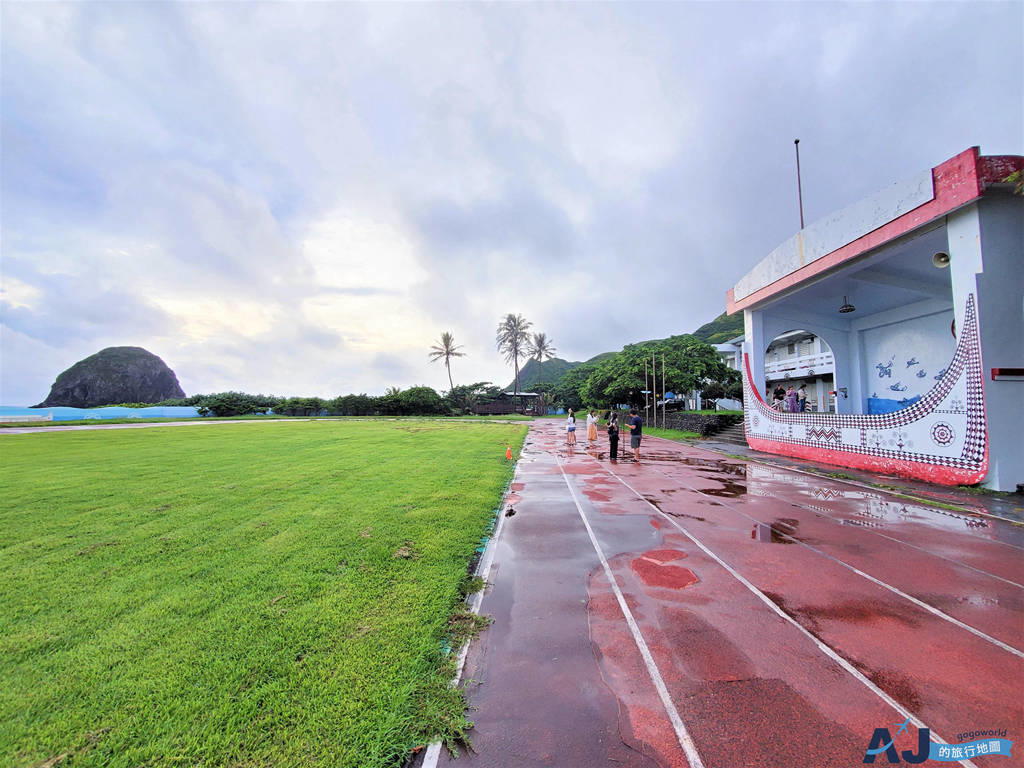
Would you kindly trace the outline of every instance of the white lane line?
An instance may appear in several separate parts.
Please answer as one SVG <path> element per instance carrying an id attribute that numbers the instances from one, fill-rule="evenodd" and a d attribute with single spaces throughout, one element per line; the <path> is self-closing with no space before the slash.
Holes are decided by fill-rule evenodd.
<path id="1" fill-rule="evenodd" d="M 914 503 L 928 509 L 932 501 L 919 496 L 914 496 L 911 488 L 904 494 L 888 491 L 866 483 L 850 479 L 828 478 L 818 473 L 795 467 L 777 464 L 750 457 L 738 458 L 706 448 L 696 448 L 696 450 L 717 454 L 722 457 L 745 463 L 749 463 L 774 469 L 783 469 L 810 477 L 825 483 L 830 483 L 838 485 L 846 485 L 864 489 L 879 496 L 889 496 L 904 502 L 909 499 Z M 963 515 L 995 519 L 1019 526 L 1020 521 L 987 511 L 982 512 L 964 510 Z M 1004 546 L 1023 551 L 1024 547 L 995 539 L 984 539 L 985 542 Z M 674 441 L 667 438 L 656 437 L 652 435 L 648 439 L 654 439 L 664 441 L 673 445 L 679 445 L 678 441 Z M 940 514 L 938 508 L 932 507 L 936 514 Z"/>
<path id="2" fill-rule="evenodd" d="M 485 548 L 484 554 L 477 568 L 477 574 L 487 583 L 493 561 L 496 545 L 503 528 L 507 503 L 503 501 L 498 511 L 498 519 L 493 532 Z M 443 743 L 438 739 L 430 744 L 424 754 L 422 768 L 436 768 Z M 456 687 L 460 681 L 470 646 L 470 641 L 466 640 L 459 652 L 455 674 L 448 687 Z M 474 594 L 470 604 L 470 610 L 478 615 L 486 588 L 486 583 L 485 588 Z M 517 482 L 520 466 L 517 461 L 509 487 L 511 493 L 511 483 Z"/>
<path id="3" fill-rule="evenodd" d="M 852 526 L 859 530 L 917 550 L 960 567 L 971 570 L 1024 590 L 1024 585 L 959 560 L 944 556 L 899 538 L 894 537 L 868 527 Z M 785 502 L 822 516 L 843 525 L 845 518 L 830 514 L 825 507 L 814 506 L 785 498 Z M 870 486 L 846 481 L 836 481 L 872 490 L 877 495 L 890 495 L 885 492 Z M 995 539 L 979 539 L 985 543 L 999 544 L 1015 549 L 1024 549 L 1015 545 Z M 790 471 L 797 472 L 819 479 L 824 479 L 816 474 L 788 467 L 782 467 Z M 776 465 L 745 459 L 745 462 L 777 468 Z M 1008 519 L 986 513 L 984 516 L 1012 522 Z M 760 493 L 750 493 L 754 496 L 773 498 L 770 494 Z M 666 473 L 662 472 L 668 479 L 677 480 Z M 691 489 L 700 493 L 699 489 Z"/>
<path id="4" fill-rule="evenodd" d="M 853 525 L 845 527 L 859 530 L 920 551 L 928 555 L 945 561 L 962 568 L 968 569 L 1019 588 L 1024 589 L 1023 585 L 967 563 L 944 556 L 920 546 L 912 544 L 906 541 L 866 527 Z M 834 516 L 827 513 L 824 507 L 818 507 L 793 501 L 785 498 L 786 502 L 834 521 L 842 526 L 844 518 Z"/>
<path id="5" fill-rule="evenodd" d="M 607 578 L 610 583 L 652 681 L 675 731 L 678 741 L 686 756 L 691 768 L 704 768 L 704 764 L 686 727 L 677 711 L 654 659 L 626 602 L 591 526 L 559 459 L 558 466 L 594 548 L 599 558 Z"/>
<path id="6" fill-rule="evenodd" d="M 791 617 L 755 586 L 696 538 L 673 518 L 660 510 L 612 470 L 604 469 L 653 510 L 686 536 L 708 556 L 714 560 L 785 621 L 792 625 L 812 642 L 823 653 L 833 660 L 896 711 L 905 719 L 909 719 L 919 729 L 929 727 L 912 713 L 893 699 L 829 646 L 814 636 Z M 931 740 L 940 744 L 950 743 L 929 728 Z M 962 760 L 960 764 L 974 768 L 978 768 L 969 760 Z"/>
<path id="7" fill-rule="evenodd" d="M 848 569 L 863 578 L 883 588 L 946 621 L 1020 658 L 1024 658 L 1024 652 L 997 639 L 961 621 L 931 605 L 865 572 L 842 560 L 796 538 L 776 530 L 776 534 L 797 544 Z M 741 515 L 756 524 L 770 526 L 770 524 L 757 519 L 730 502 L 715 498 L 721 505 Z M 709 495 L 681 480 L 674 478 L 659 470 L 655 469 L 661 475 L 706 498 L 713 498 Z"/>

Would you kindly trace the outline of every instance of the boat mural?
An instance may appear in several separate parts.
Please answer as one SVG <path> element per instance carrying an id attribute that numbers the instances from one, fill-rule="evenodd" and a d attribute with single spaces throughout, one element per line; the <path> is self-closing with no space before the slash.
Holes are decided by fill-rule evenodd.
<path id="1" fill-rule="evenodd" d="M 744 352 L 745 430 L 748 443 L 753 449 L 948 485 L 973 484 L 983 480 L 988 470 L 988 448 L 980 347 L 974 295 L 969 293 L 966 302 L 964 327 L 949 365 L 926 394 L 905 408 L 884 414 L 787 413 L 775 410 L 765 403 L 751 374 L 749 354 Z"/>

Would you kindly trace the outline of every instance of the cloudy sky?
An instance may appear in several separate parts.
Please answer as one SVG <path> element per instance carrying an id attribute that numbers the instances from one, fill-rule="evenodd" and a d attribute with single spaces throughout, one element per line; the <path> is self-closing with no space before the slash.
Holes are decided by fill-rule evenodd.
<path id="1" fill-rule="evenodd" d="M 985 154 L 1024 153 L 1022 3 L 591 3 L 551 4 L 19 3 L 6 0 L 2 8 L 2 371 L 0 405 L 41 402 L 59 371 L 106 346 L 141 345 L 169 363 L 187 394 L 226 390 L 324 396 L 422 384 L 447 389 L 444 365 L 428 363 L 427 348 L 449 329 L 468 355 L 453 364 L 456 382 L 512 379 L 494 348 L 494 329 L 505 312 L 521 313 L 554 339 L 560 356 L 577 361 L 630 342 L 693 330 L 724 310 L 725 290 L 798 227 L 793 142 L 799 136 L 806 219 L 812 220 L 977 144 Z"/>

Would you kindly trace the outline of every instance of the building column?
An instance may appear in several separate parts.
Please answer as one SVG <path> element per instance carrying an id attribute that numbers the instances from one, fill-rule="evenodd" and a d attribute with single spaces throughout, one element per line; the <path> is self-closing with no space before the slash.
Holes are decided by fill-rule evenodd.
<path id="1" fill-rule="evenodd" d="M 981 484 L 994 490 L 1013 491 L 1024 479 L 1024 451 L 1020 437 L 1024 432 L 1024 382 L 992 379 L 992 368 L 1021 367 L 1024 356 L 1024 279 L 1020 267 L 1024 257 L 1024 225 L 1021 216 L 1024 199 L 990 190 L 981 201 L 949 215 L 946 221 L 956 328 L 962 330 L 967 294 L 975 294 L 978 317 L 989 453 L 989 470 Z"/>
<path id="2" fill-rule="evenodd" d="M 765 365 L 765 353 L 767 346 L 764 330 L 764 311 L 745 309 L 744 314 L 745 337 L 741 351 L 749 356 L 752 379 L 751 384 L 762 396 L 764 395 Z M 743 367 L 741 358 L 741 372 Z"/>

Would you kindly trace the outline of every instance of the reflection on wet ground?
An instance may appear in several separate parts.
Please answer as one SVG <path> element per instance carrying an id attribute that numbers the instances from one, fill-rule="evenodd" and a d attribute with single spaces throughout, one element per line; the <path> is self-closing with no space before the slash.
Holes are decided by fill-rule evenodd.
<path id="1" fill-rule="evenodd" d="M 728 481 L 719 481 L 723 487 L 719 488 L 703 488 L 699 489 L 700 492 L 707 495 L 730 498 L 734 498 L 746 494 L 748 491 L 746 485 Z"/>
<path id="2" fill-rule="evenodd" d="M 790 518 L 775 519 L 771 524 L 755 523 L 751 533 L 751 538 L 763 542 L 787 544 L 792 544 L 803 539 L 796 535 L 799 524 L 798 520 Z"/>
<path id="3" fill-rule="evenodd" d="M 505 764 L 512 753 L 525 765 L 686 765 L 652 686 L 613 584 L 618 586 L 707 765 L 784 765 L 797 746 L 809 765 L 851 765 L 863 759 L 865 735 L 892 712 L 855 674 L 859 671 L 892 698 L 920 712 L 937 733 L 948 733 L 952 722 L 1021 717 L 1007 670 L 1021 669 L 1005 649 L 946 620 L 952 617 L 1019 649 L 1024 599 L 1019 580 L 1021 529 L 985 517 L 932 507 L 885 492 L 768 466 L 717 457 L 696 447 L 654 441 L 637 465 L 627 447 L 614 466 L 604 444 L 565 446 L 563 431 L 534 424 L 517 474 L 515 516 L 507 519 L 495 560 L 496 574 L 486 600 L 495 622 L 469 663 L 467 677 L 485 682 L 470 690 L 479 756 L 463 756 L 470 768 Z M 838 656 L 820 655 L 803 629 Z M 907 599 L 908 595 L 949 615 L 944 618 Z M 850 676 L 837 671 L 839 659 L 850 663 Z M 943 649 L 943 653 L 920 654 L 920 647 Z M 752 759 L 748 744 L 764 751 Z"/>
<path id="4" fill-rule="evenodd" d="M 696 488 L 705 496 L 735 499 L 746 495 L 788 500 L 795 506 L 819 513 L 843 525 L 880 529 L 913 522 L 965 533 L 982 533 L 988 538 L 1016 547 L 1024 548 L 1024 527 L 1002 524 L 998 525 L 979 508 L 956 510 L 925 504 L 880 490 L 876 491 L 794 472 L 788 469 L 755 463 L 738 463 L 731 460 L 670 454 L 662 451 L 651 451 L 644 454 L 644 460 L 666 465 L 680 465 L 695 468 L 697 477 L 714 482 L 717 486 Z"/>

